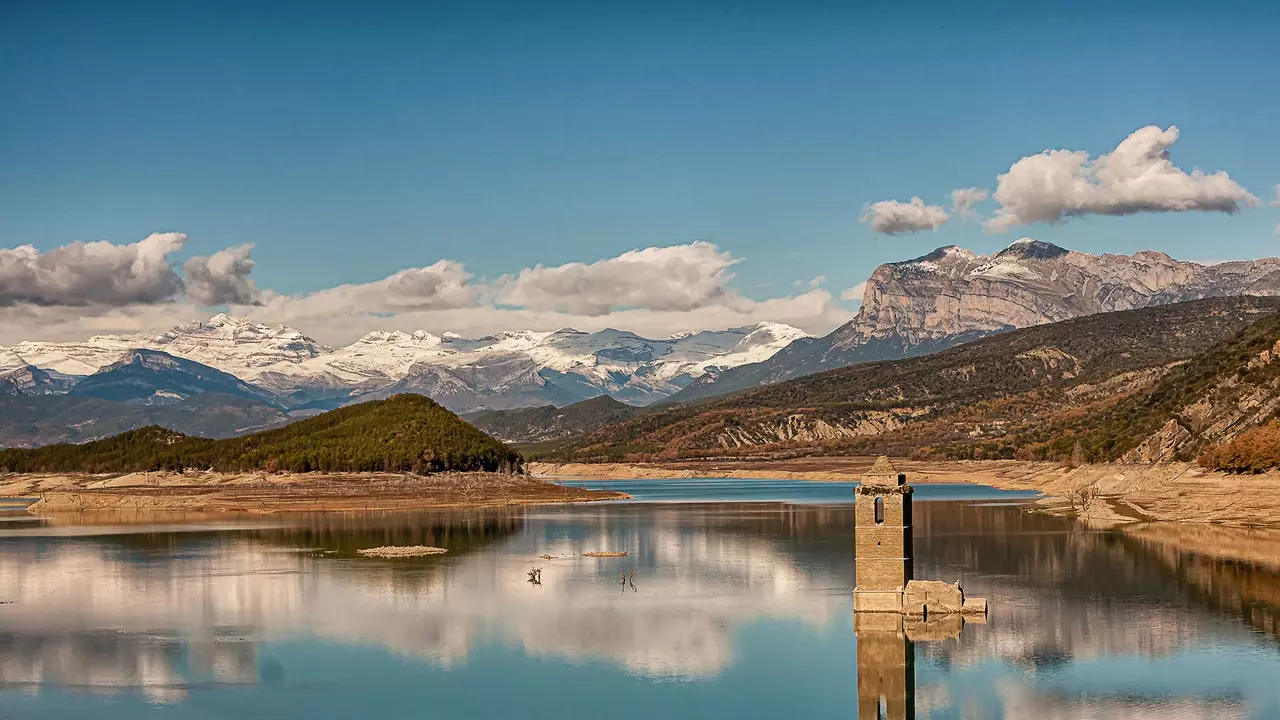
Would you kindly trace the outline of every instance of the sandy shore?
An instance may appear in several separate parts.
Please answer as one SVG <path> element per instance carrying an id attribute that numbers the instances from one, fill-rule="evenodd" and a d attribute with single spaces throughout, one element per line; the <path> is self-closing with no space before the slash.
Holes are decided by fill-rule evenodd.
<path id="1" fill-rule="evenodd" d="M 1152 465 L 1102 464 L 1069 469 L 1056 464 L 1013 461 L 929 462 L 894 460 L 913 484 L 934 482 L 966 482 L 1008 489 L 1038 490 L 1047 496 L 1038 504 L 1045 511 L 1076 515 L 1095 523 L 1154 521 L 1181 523 L 1209 523 L 1237 527 L 1280 527 L 1280 473 L 1242 476 L 1211 472 L 1187 463 Z M 536 475 L 605 478 L 770 478 L 820 480 L 857 480 L 875 459 L 868 457 L 813 457 L 770 461 L 702 461 L 636 465 L 616 464 L 530 464 L 530 471 Z M 1070 502 L 1069 498 L 1087 488 L 1094 499 L 1085 504 Z"/>
<path id="2" fill-rule="evenodd" d="M 121 512 L 244 512 L 251 513 L 401 510 L 498 506 L 589 501 L 625 498 L 624 493 L 566 488 L 537 478 L 483 473 L 461 473 L 424 476 L 366 473 L 341 474 L 191 473 L 155 472 L 107 475 L 23 474 L 0 475 L 0 497 L 40 498 L 30 510 L 43 513 L 100 511 Z"/>

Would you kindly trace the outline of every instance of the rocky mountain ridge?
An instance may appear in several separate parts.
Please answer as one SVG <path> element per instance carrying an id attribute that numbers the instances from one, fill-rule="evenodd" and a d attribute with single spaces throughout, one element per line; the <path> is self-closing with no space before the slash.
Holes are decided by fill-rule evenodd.
<path id="1" fill-rule="evenodd" d="M 996 253 L 984 256 L 957 246 L 945 246 L 919 258 L 880 265 L 868 279 L 858 316 L 825 337 L 798 342 L 759 364 L 739 366 L 691 385 L 670 400 L 689 401 L 741 390 L 858 363 L 928 354 L 991 334 L 1105 312 L 1128 310 L 1212 297 L 1280 295 L 1280 257 L 1209 265 L 1176 260 L 1161 252 L 1141 251 L 1131 255 L 1081 253 L 1025 237 Z"/>
<path id="2" fill-rule="evenodd" d="M 1007 332 L 928 356 L 858 365 L 799 378 L 725 398 L 687 405 L 667 406 L 591 432 L 546 451 L 549 458 L 565 461 L 629 461 L 791 456 L 834 454 L 1068 460 L 1078 453 L 1082 461 L 1187 459 L 1209 444 L 1227 440 L 1275 415 L 1280 405 L 1280 298 L 1247 297 L 1209 299 L 1089 316 Z"/>

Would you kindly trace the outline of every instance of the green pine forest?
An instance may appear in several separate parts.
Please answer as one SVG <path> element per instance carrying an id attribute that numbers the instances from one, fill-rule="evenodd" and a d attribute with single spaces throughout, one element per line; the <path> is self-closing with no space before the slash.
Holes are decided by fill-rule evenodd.
<path id="1" fill-rule="evenodd" d="M 0 472 L 81 472 L 92 473 L 201 470 L 228 472 L 262 471 L 313 472 L 408 472 L 422 474 L 451 471 L 521 472 L 523 460 L 519 453 L 475 428 L 427 397 L 416 395 L 398 395 L 391 398 L 345 407 L 282 427 L 239 437 L 217 440 L 187 436 L 153 425 L 88 443 L 51 445 L 39 448 L 0 450 Z"/>

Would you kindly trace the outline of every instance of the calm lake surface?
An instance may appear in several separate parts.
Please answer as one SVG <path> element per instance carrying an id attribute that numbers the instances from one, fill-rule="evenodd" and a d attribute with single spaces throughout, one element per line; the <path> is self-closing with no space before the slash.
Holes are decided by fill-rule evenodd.
<path id="1" fill-rule="evenodd" d="M 917 486 L 915 514 L 916 577 L 962 582 L 968 594 L 989 598 L 988 623 L 933 629 L 917 643 L 855 627 L 851 593 L 853 582 L 851 485 L 800 481 L 681 481 L 614 482 L 636 498 L 629 502 L 452 513 L 318 516 L 125 525 L 104 517 L 44 525 L 9 510 L 0 532 L 0 718 L 645 718 L 875 718 L 875 707 L 858 708 L 858 672 L 901 672 L 872 662 L 871 641 L 886 653 L 905 652 L 915 668 L 900 684 L 919 718 L 1280 718 L 1280 571 L 1198 556 L 1168 546 L 1019 510 L 1017 495 L 973 486 Z M 359 548 L 417 544 L 447 547 L 448 555 L 394 560 L 361 558 Z M 628 551 L 627 558 L 583 558 L 593 551 Z M 527 570 L 542 568 L 541 585 L 528 583 Z"/>

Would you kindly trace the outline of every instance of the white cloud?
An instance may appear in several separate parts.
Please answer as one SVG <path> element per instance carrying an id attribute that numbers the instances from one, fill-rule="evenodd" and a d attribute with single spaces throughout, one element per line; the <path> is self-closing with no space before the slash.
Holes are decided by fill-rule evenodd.
<path id="1" fill-rule="evenodd" d="M 708 243 L 636 250 L 592 263 L 530 268 L 490 283 L 477 282 L 458 261 L 442 260 L 428 266 L 404 270 L 374 282 L 348 284 L 304 294 L 286 295 L 258 289 L 247 279 L 252 266 L 247 245 L 187 261 L 187 299 L 168 287 L 170 301 L 159 303 L 57 305 L 16 302 L 0 307 L 0 346 L 27 340 L 76 340 L 95 334 L 153 332 L 207 317 L 206 304 L 237 304 L 237 312 L 263 323 L 291 325 L 327 344 L 345 345 L 371 330 L 427 330 L 438 334 L 449 330 L 472 338 L 509 329 L 551 330 L 567 326 L 589 331 L 613 327 L 662 338 L 676 332 L 749 325 L 763 321 L 784 322 L 814 333 L 825 333 L 852 317 L 816 279 L 799 294 L 757 301 L 740 296 L 728 286 L 737 257 Z"/>
<path id="2" fill-rule="evenodd" d="M 450 331 L 472 338 L 512 329 L 552 330 L 568 326 L 588 332 L 612 328 L 629 330 L 648 337 L 665 337 L 677 332 L 745 326 L 765 321 L 786 323 L 816 334 L 824 334 L 853 317 L 851 312 L 839 306 L 830 292 L 822 289 L 760 301 L 740 299 L 732 305 L 716 304 L 685 311 L 624 310 L 602 315 L 583 315 L 554 311 L 499 307 L 487 304 L 451 309 L 417 310 L 398 313 L 368 313 L 355 306 L 330 305 L 326 315 L 316 306 L 289 306 L 271 302 L 239 311 L 256 322 L 291 325 L 321 342 L 335 346 L 348 344 L 371 330 L 425 330 L 438 334 Z M 0 308 L 0 345 L 10 345 L 25 340 L 67 341 L 83 339 L 94 334 L 154 332 L 208 317 L 209 312 L 191 303 L 174 302 L 163 305 L 141 305 L 124 308 L 85 308 L 22 306 Z"/>
<path id="3" fill-rule="evenodd" d="M 990 193 L 986 188 L 968 187 L 969 188 L 956 189 L 952 191 L 952 211 L 961 217 L 967 219 L 973 219 L 977 215 L 973 210 L 974 205 L 989 198 Z"/>
<path id="4" fill-rule="evenodd" d="M 372 316 L 398 315 L 404 313 L 465 308 L 477 305 L 482 291 L 470 283 L 471 276 L 460 262 L 441 260 L 431 265 L 403 270 L 373 282 L 341 285 L 307 294 L 289 295 L 266 293 L 260 305 L 261 309 L 250 314 L 268 322 L 306 325 L 323 322 L 340 317 L 362 318 Z"/>
<path id="5" fill-rule="evenodd" d="M 0 306 L 27 304 L 39 306 L 120 306 L 138 303 L 154 303 L 171 299 L 182 287 L 181 280 L 168 261 L 168 256 L 181 249 L 187 238 L 183 233 L 154 233 L 140 241 L 120 246 L 106 241 L 70 243 L 42 253 L 29 244 L 6 250 L 0 247 Z"/>
<path id="6" fill-rule="evenodd" d="M 254 266 L 254 262 L 250 257 L 253 246 L 247 244 L 221 250 L 208 257 L 192 257 L 183 264 L 187 297 L 199 305 L 212 306 L 228 304 L 239 305 L 254 305 L 259 303 L 261 294 L 252 280 L 248 277 Z"/>
<path id="7" fill-rule="evenodd" d="M 659 311 L 687 311 L 712 304 L 733 302 L 735 296 L 727 286 L 732 277 L 729 268 L 740 260 L 709 242 L 695 242 L 690 244 L 632 250 L 616 257 L 589 263 L 576 262 L 552 267 L 538 266 L 520 271 L 518 275 L 501 279 L 498 297 L 500 303 L 540 310 L 558 310 L 586 316 L 604 315 L 618 310 L 631 308 Z"/>
<path id="8" fill-rule="evenodd" d="M 1274 194 L 1275 196 L 1271 203 L 1272 206 L 1280 207 L 1280 184 L 1277 184 L 1274 188 Z"/>
<path id="9" fill-rule="evenodd" d="M 947 222 L 950 217 L 941 206 L 926 205 L 920 197 L 914 197 L 907 203 L 894 200 L 879 201 L 869 205 L 866 213 L 860 218 L 860 222 L 868 222 L 874 232 L 890 235 L 895 235 L 927 230 L 935 230 Z"/>
<path id="10" fill-rule="evenodd" d="M 992 232 L 1003 232 L 1014 226 L 1040 222 L 1060 222 L 1070 217 L 1087 214 L 1124 215 L 1146 212 L 1214 211 L 1232 213 L 1244 206 L 1257 205 L 1257 199 L 1222 171 L 1205 173 L 1197 169 L 1189 173 L 1175 166 L 1169 157 L 1169 149 L 1180 137 L 1175 125 L 1163 130 L 1156 126 L 1146 126 L 1132 133 L 1111 152 L 1091 159 L 1087 151 L 1050 150 L 1020 159 L 999 177 L 993 197 L 999 205 L 995 216 L 985 224 Z"/>
<path id="11" fill-rule="evenodd" d="M 841 295 L 841 299 L 848 301 L 862 302 L 868 282 L 864 281 L 844 290 Z"/>

